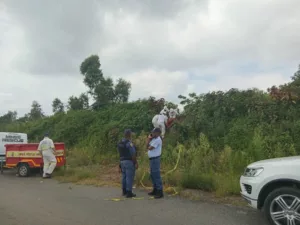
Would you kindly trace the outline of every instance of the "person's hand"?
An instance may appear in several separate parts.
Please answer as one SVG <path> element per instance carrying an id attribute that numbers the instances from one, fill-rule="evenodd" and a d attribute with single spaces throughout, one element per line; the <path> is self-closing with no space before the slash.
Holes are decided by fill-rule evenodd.
<path id="1" fill-rule="evenodd" d="M 138 163 L 135 164 L 135 168 L 137 171 L 138 167 Z"/>

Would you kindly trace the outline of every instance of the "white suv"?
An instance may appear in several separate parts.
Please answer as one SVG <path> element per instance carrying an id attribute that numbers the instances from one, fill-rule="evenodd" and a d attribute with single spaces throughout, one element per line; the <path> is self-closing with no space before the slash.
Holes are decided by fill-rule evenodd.
<path id="1" fill-rule="evenodd" d="M 263 210 L 267 218 L 272 225 L 300 225 L 300 156 L 290 157 L 270 159 L 256 162 L 249 165 L 240 179 L 241 193 L 242 197 L 249 203 L 249 205 L 256 209 Z"/>

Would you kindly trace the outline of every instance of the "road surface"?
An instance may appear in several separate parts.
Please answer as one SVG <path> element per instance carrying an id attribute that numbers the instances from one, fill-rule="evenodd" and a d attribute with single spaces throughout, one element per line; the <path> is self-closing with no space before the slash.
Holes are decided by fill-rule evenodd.
<path id="1" fill-rule="evenodd" d="M 16 177 L 6 171 L 0 177 L 0 224 L 7 225 L 258 225 L 262 225 L 267 224 L 260 214 L 248 208 L 240 208 L 224 205 L 220 205 L 198 201 L 192 201 L 181 199 L 177 197 L 168 197 L 158 200 L 149 200 L 145 191 L 136 191 L 139 197 L 146 197 L 142 200 L 136 200 L 112 201 L 106 199 L 120 197 L 120 190 L 113 188 L 100 188 L 59 183 L 54 180 L 43 180 L 37 177 L 25 178 Z"/>

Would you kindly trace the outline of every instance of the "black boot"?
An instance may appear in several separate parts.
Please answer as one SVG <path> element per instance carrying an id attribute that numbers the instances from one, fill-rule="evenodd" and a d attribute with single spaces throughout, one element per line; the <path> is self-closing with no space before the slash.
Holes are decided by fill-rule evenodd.
<path id="1" fill-rule="evenodd" d="M 164 197 L 164 195 L 162 190 L 157 190 L 156 194 L 154 196 L 155 199 L 159 199 Z"/>
<path id="2" fill-rule="evenodd" d="M 131 198 L 136 197 L 136 193 L 135 195 L 132 191 L 127 191 L 126 198 Z"/>
<path id="3" fill-rule="evenodd" d="M 45 175 L 46 176 L 42 178 L 46 179 L 51 179 L 52 178 L 51 174 L 46 173 Z"/>
<path id="4" fill-rule="evenodd" d="M 149 196 L 155 196 L 157 191 L 155 187 L 151 192 L 148 193 Z"/>
<path id="5" fill-rule="evenodd" d="M 122 189 L 122 196 L 126 196 L 127 192 L 126 189 Z"/>

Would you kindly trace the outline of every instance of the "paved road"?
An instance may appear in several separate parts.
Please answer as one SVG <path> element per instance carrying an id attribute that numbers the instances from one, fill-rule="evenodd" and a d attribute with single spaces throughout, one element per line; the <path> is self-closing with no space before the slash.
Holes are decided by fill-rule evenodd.
<path id="1" fill-rule="evenodd" d="M 146 197 L 144 200 L 128 200 L 116 202 L 104 199 L 119 197 L 120 193 L 119 189 L 109 188 L 98 188 L 87 186 L 78 186 L 70 184 L 63 184 L 59 183 L 54 180 L 47 180 L 43 181 L 39 178 L 35 177 L 29 178 L 19 178 L 7 173 L 7 170 L 4 175 L 0 175 L 0 223 L 4 225 L 113 225 L 209 225 L 262 225 L 266 224 L 261 215 L 254 211 L 247 208 L 237 208 L 232 206 L 218 205 L 217 204 L 186 200 L 175 197 L 169 197 L 159 200 L 149 200 L 145 192 L 141 191 L 136 193 L 140 196 Z"/>

